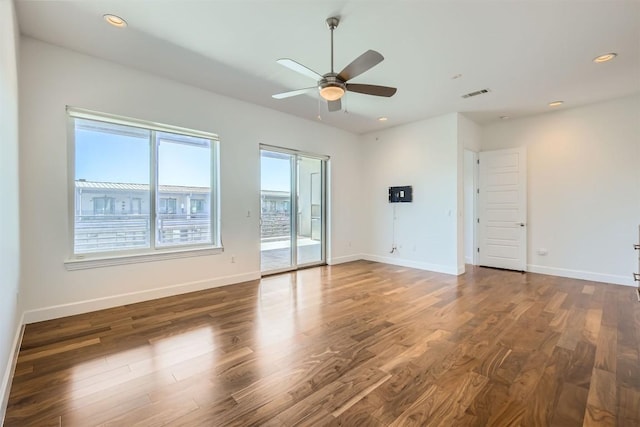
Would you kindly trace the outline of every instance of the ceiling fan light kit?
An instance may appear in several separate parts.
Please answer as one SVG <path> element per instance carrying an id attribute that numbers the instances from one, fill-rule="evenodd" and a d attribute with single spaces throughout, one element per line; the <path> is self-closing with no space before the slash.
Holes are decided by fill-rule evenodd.
<path id="1" fill-rule="evenodd" d="M 398 89 L 391 87 L 363 84 L 352 84 L 346 82 L 371 69 L 385 58 L 378 52 L 371 50 L 367 51 L 354 60 L 339 73 L 334 72 L 333 32 L 339 25 L 339 17 L 330 17 L 326 21 L 328 27 L 331 32 L 331 72 L 322 75 L 295 61 L 287 58 L 277 60 L 278 63 L 294 71 L 316 80 L 319 93 L 322 98 L 328 101 L 328 111 L 338 111 L 342 109 L 341 99 L 347 91 L 377 96 L 392 97 Z M 281 99 L 308 93 L 313 87 L 285 92 L 273 95 L 272 98 Z"/>
<path id="2" fill-rule="evenodd" d="M 345 91 L 340 85 L 335 85 L 329 83 L 323 87 L 319 88 L 320 95 L 327 101 L 335 101 L 339 99 L 344 95 Z"/>

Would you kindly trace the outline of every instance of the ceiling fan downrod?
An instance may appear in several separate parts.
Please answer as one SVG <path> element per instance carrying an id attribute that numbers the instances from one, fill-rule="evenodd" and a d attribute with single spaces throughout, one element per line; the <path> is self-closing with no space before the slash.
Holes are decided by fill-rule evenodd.
<path id="1" fill-rule="evenodd" d="M 331 74 L 335 73 L 334 68 L 334 41 L 333 34 L 334 30 L 338 27 L 339 22 L 339 18 L 337 17 L 331 17 L 326 20 L 327 25 L 331 32 Z"/>

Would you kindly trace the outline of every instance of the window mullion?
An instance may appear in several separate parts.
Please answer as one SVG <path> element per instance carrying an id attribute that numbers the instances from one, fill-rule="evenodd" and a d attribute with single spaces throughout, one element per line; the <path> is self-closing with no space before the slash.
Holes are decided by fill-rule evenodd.
<path id="1" fill-rule="evenodd" d="M 213 245 L 221 245 L 220 215 L 219 198 L 219 191 L 218 187 L 219 183 L 219 146 L 217 142 L 218 141 L 210 140 L 210 185 L 211 190 L 209 196 L 209 221 L 211 240 Z"/>
<path id="2" fill-rule="evenodd" d="M 150 180 L 150 218 L 149 216 L 150 228 L 149 243 L 152 250 L 156 250 L 157 221 L 157 190 L 158 168 L 158 154 L 156 138 L 156 131 L 152 130 L 150 133 Z"/>

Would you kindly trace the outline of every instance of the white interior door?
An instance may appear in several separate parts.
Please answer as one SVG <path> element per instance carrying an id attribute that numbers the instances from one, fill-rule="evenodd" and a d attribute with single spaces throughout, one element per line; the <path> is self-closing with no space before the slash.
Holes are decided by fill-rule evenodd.
<path id="1" fill-rule="evenodd" d="M 479 152 L 479 213 L 478 224 L 479 236 L 478 259 L 480 265 L 521 271 L 526 271 L 526 257 L 527 239 L 526 224 L 527 199 L 526 190 L 527 186 L 526 177 L 526 148 L 522 148 Z"/>

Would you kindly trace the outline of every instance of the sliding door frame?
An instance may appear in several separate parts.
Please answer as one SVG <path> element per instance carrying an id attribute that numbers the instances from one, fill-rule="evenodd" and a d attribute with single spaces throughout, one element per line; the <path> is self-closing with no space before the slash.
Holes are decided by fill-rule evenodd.
<path id="1" fill-rule="evenodd" d="M 326 264 L 327 216 L 327 164 L 330 158 L 329 156 L 321 155 L 264 144 L 260 144 L 259 147 L 260 152 L 267 151 L 291 155 L 293 160 L 290 164 L 291 169 L 290 174 L 290 223 L 291 265 L 287 267 L 273 270 L 263 271 L 261 266 L 261 272 L 262 276 L 297 270 L 298 269 Z M 321 260 L 298 265 L 298 246 L 297 242 L 298 232 L 298 161 L 300 157 L 321 160 Z M 260 214 L 262 218 L 262 212 L 260 209 Z"/>

